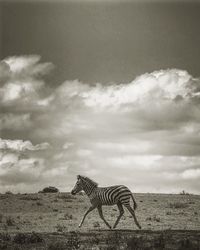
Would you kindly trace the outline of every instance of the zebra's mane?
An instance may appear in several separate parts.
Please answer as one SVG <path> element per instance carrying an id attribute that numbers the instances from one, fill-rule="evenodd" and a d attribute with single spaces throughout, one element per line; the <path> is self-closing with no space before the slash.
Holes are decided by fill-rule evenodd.
<path id="1" fill-rule="evenodd" d="M 90 177 L 82 176 L 78 175 L 78 177 L 82 180 L 86 182 L 88 182 L 95 186 L 96 188 L 98 185 L 98 183 L 89 178 Z"/>

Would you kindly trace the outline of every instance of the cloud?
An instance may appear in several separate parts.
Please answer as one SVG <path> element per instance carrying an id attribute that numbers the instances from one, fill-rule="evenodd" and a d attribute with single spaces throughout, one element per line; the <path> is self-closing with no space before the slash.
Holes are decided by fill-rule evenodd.
<path id="1" fill-rule="evenodd" d="M 169 70 L 164 70 L 156 71 L 151 73 L 147 73 L 137 78 L 133 81 L 127 84 L 113 85 L 107 87 L 100 85 L 100 84 L 93 88 L 89 91 L 83 91 L 79 95 L 85 98 L 85 102 L 87 106 L 109 107 L 113 110 L 117 108 L 121 108 L 125 107 L 126 112 L 126 105 L 131 105 L 130 110 L 135 103 L 137 106 L 151 102 L 156 103 L 161 101 L 165 102 L 170 101 L 182 100 L 183 99 L 188 100 L 193 97 L 198 96 L 199 92 L 198 86 L 199 80 L 193 78 L 185 71 L 174 69 Z"/>
<path id="2" fill-rule="evenodd" d="M 9 140 L 1 139 L 0 137 L 0 150 L 10 150 L 19 151 L 32 150 L 30 151 L 39 150 L 43 150 L 48 148 L 49 146 L 49 144 L 45 142 L 40 144 L 34 145 L 29 141 L 15 140 Z"/>
<path id="3" fill-rule="evenodd" d="M 16 159 L 10 158 L 10 159 L 9 163 L 5 161 L 4 163 L 1 163 L 0 174 L 0 183 L 3 185 L 9 184 L 16 185 L 20 183 L 25 183 L 28 185 L 39 182 L 39 177 L 41 177 L 44 167 L 44 160 L 42 159 L 37 158 L 23 159 Z"/>
<path id="4" fill-rule="evenodd" d="M 40 63 L 40 56 L 36 55 L 29 55 L 31 56 L 10 57 L 3 60 L 0 64 L 0 79 L 1 83 L 0 92 L 0 104 L 5 110 L 10 109 L 21 111 L 28 110 L 37 109 L 41 109 L 41 103 L 44 103 L 44 98 L 40 96 L 45 96 L 45 87 L 44 89 L 45 82 L 40 78 L 48 73 L 53 69 L 53 63 Z"/>
<path id="5" fill-rule="evenodd" d="M 36 183 L 40 183 L 42 179 L 43 172 L 45 172 L 47 160 L 43 156 L 37 155 L 37 152 L 50 148 L 48 143 L 41 143 L 34 146 L 30 141 L 14 140 L 10 140 L 0 139 L 0 181 L 1 189 L 5 190 L 6 185 L 14 187 L 18 185 L 24 184 L 28 185 L 33 185 Z M 36 152 L 36 156 L 33 156 L 32 152 Z"/>
<path id="6" fill-rule="evenodd" d="M 100 83 L 91 85 L 78 80 L 66 81 L 50 90 L 46 91 L 47 84 L 42 79 L 42 75 L 48 73 L 52 68 L 52 64 L 40 62 L 40 56 L 25 56 L 6 59 L 0 64 L 0 72 L 2 72 L 0 95 L 0 104 L 4 111 L 0 118 L 0 130 L 7 131 L 0 143 L 2 150 L 7 150 L 6 154 L 2 154 L 3 168 L 9 170 L 9 177 L 0 185 L 12 187 L 12 180 L 16 174 L 13 169 L 19 169 L 18 186 L 25 182 L 26 177 L 34 189 L 36 179 L 39 187 L 46 182 L 58 186 L 64 190 L 72 188 L 75 175 L 80 173 L 91 176 L 103 185 L 117 184 L 120 180 L 137 191 L 172 192 L 178 192 L 187 188 L 189 192 L 199 192 L 200 187 L 198 183 L 199 163 L 200 146 L 200 129 L 199 125 L 200 119 L 200 82 L 198 78 L 194 78 L 185 70 L 171 69 L 156 71 L 142 75 L 128 83 L 104 85 Z M 35 179 L 31 180 L 29 169 Z M 29 151 L 24 157 L 22 153 Z M 38 167 L 34 167 L 35 160 Z M 27 164 L 28 168 L 23 167 Z M 38 172 L 34 170 L 38 168 Z"/>
<path id="7" fill-rule="evenodd" d="M 0 113 L 0 130 L 11 130 L 15 131 L 27 129 L 30 129 L 31 125 L 31 119 L 30 114 L 21 114 L 5 113 Z"/>
<path id="8" fill-rule="evenodd" d="M 48 73 L 53 69 L 53 64 L 51 63 L 40 63 L 41 57 L 38 55 L 23 55 L 25 56 L 11 57 L 6 58 L 3 60 L 4 64 L 6 63 L 9 67 L 11 74 L 10 73 L 10 78 L 15 80 L 18 79 L 22 79 L 39 77 Z"/>
<path id="9" fill-rule="evenodd" d="M 185 170 L 182 174 L 182 177 L 185 179 L 189 179 L 193 180 L 197 179 L 198 181 L 200 177 L 200 169 L 189 169 Z"/>
<path id="10" fill-rule="evenodd" d="M 10 75 L 11 74 L 9 65 L 4 61 L 1 61 L 0 64 L 0 83 L 5 82 L 6 82 Z"/>

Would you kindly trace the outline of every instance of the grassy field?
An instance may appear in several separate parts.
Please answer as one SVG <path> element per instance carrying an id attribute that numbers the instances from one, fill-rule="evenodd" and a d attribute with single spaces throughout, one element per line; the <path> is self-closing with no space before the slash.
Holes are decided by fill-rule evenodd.
<path id="1" fill-rule="evenodd" d="M 105 225 L 100 219 L 97 211 L 95 210 L 90 213 L 86 219 L 81 229 L 77 228 L 84 213 L 90 205 L 88 198 L 84 195 L 73 196 L 68 193 L 37 193 L 33 194 L 0 194 L 0 232 L 16 233 L 19 232 L 27 233 L 32 231 L 42 233 L 54 233 L 52 232 L 64 233 L 72 231 L 82 232 L 86 232 L 89 230 L 107 229 Z M 137 217 L 141 225 L 143 230 L 200 230 L 200 196 L 196 195 L 146 194 L 134 194 L 138 203 L 138 208 L 136 212 Z M 136 230 L 137 228 L 130 214 L 126 211 L 118 225 L 117 229 Z M 117 206 L 105 206 L 103 209 L 105 217 L 111 225 L 113 225 L 118 215 Z"/>

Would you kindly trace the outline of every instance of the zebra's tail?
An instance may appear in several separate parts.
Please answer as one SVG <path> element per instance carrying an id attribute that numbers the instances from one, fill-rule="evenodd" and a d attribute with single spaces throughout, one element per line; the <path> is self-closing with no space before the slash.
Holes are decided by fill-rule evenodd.
<path id="1" fill-rule="evenodd" d="M 137 208 L 137 204 L 135 199 L 132 193 L 131 194 L 131 198 L 132 196 L 134 210 L 138 209 Z"/>

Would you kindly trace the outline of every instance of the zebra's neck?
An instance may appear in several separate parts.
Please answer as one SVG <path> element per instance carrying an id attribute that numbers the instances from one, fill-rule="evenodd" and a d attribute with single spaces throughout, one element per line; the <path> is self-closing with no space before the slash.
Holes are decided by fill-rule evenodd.
<path id="1" fill-rule="evenodd" d="M 97 186 L 92 183 L 88 182 L 84 182 L 84 184 L 83 189 L 87 196 L 89 197 L 92 193 L 97 187 Z"/>

